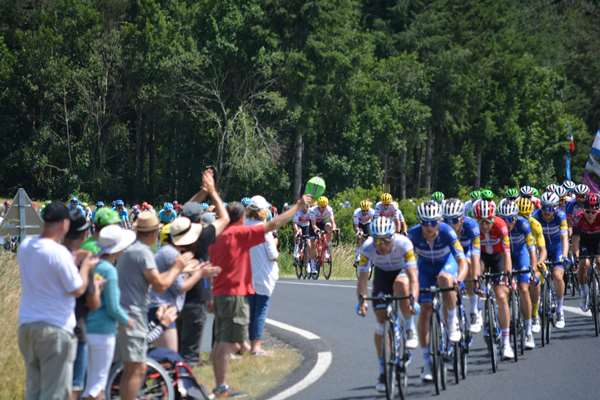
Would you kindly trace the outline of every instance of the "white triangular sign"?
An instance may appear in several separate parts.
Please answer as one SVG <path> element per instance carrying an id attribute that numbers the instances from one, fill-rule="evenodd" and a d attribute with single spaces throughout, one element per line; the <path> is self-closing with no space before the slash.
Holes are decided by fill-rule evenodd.
<path id="1" fill-rule="evenodd" d="M 43 222 L 39 214 L 34 208 L 31 200 L 23 188 L 20 188 L 15 196 L 11 205 L 0 227 L 0 236 L 10 235 L 11 236 L 20 236 L 22 241 L 28 235 L 34 235 L 42 233 Z"/>

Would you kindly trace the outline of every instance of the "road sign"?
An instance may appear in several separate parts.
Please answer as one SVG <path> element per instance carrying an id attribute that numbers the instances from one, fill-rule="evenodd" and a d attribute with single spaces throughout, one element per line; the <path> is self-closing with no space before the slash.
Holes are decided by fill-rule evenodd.
<path id="1" fill-rule="evenodd" d="M 43 222 L 39 214 L 34 208 L 31 200 L 23 188 L 19 188 L 17 193 L 0 227 L 0 236 L 10 235 L 19 237 L 21 241 L 28 235 L 34 235 L 42 233 Z"/>

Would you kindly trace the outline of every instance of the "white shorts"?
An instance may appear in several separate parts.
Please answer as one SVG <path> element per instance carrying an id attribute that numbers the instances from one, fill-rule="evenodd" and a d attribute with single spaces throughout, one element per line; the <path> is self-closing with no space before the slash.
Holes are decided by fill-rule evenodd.
<path id="1" fill-rule="evenodd" d="M 83 397 L 97 397 L 99 393 L 105 389 L 107 382 L 109 373 L 113 358 L 116 341 L 116 335 L 87 334 L 88 352 L 88 358 L 87 379 L 85 389 L 83 393 Z"/>

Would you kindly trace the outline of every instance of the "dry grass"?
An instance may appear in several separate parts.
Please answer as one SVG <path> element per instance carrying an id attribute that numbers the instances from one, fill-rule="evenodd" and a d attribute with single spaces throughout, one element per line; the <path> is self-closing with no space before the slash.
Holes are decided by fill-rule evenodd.
<path id="1" fill-rule="evenodd" d="M 256 357 L 249 355 L 245 355 L 238 359 L 230 361 L 227 382 L 234 389 L 243 391 L 248 394 L 250 398 L 255 398 L 265 393 L 269 390 L 273 388 L 285 378 L 288 374 L 300 365 L 302 361 L 302 357 L 298 351 L 281 343 L 277 345 L 268 347 L 269 350 L 273 350 L 273 355 L 269 357 Z M 214 374 L 211 366 L 208 364 L 194 370 L 194 373 L 200 382 L 204 383 L 207 388 L 212 389 L 214 386 Z"/>
<path id="2" fill-rule="evenodd" d="M 333 247 L 332 253 L 333 259 L 332 274 L 331 279 L 356 279 L 355 269 L 353 266 L 355 254 L 355 248 L 353 245 L 341 244 L 338 246 Z M 280 269 L 280 275 L 283 277 L 292 278 L 296 278 L 293 264 L 292 255 L 287 250 L 283 250 L 278 261 Z"/>
<path id="3" fill-rule="evenodd" d="M 19 272 L 14 254 L 0 250 L 0 293 L 2 293 L 0 300 L 0 320 L 3 322 L 0 325 L 0 357 L 0 399 L 22 399 L 24 396 L 24 384 L 25 374 L 24 365 L 18 348 L 17 337 L 17 322 L 20 292 Z"/>

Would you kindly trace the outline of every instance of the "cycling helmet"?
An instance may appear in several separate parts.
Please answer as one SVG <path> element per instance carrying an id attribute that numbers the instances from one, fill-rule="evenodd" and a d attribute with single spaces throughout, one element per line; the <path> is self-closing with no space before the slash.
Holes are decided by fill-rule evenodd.
<path id="1" fill-rule="evenodd" d="M 519 210 L 519 214 L 522 216 L 526 216 L 526 217 L 530 216 L 533 211 L 534 207 L 533 202 L 529 199 L 525 197 L 520 197 L 520 198 L 516 200 L 516 204 Z"/>
<path id="2" fill-rule="evenodd" d="M 481 198 L 481 194 L 480 190 L 474 190 L 469 193 L 469 196 L 472 201 L 478 200 Z"/>
<path id="3" fill-rule="evenodd" d="M 380 197 L 380 200 L 382 204 L 387 205 L 391 204 L 393 200 L 392 195 L 389 193 L 382 193 Z"/>
<path id="4" fill-rule="evenodd" d="M 504 195 L 506 198 L 515 199 L 519 196 L 519 191 L 515 188 L 509 188 L 505 191 Z"/>
<path id="5" fill-rule="evenodd" d="M 449 218 L 460 217 L 464 215 L 464 203 L 458 199 L 453 198 L 446 201 L 443 207 L 443 218 Z"/>
<path id="6" fill-rule="evenodd" d="M 558 206 L 559 202 L 559 197 L 556 193 L 548 191 L 542 194 L 541 198 L 541 202 L 542 206 L 549 207 L 554 207 Z"/>
<path id="7" fill-rule="evenodd" d="M 123 200 L 119 199 L 115 201 L 115 205 L 118 206 L 124 206 L 125 204 Z"/>
<path id="8" fill-rule="evenodd" d="M 483 189 L 481 192 L 481 197 L 483 200 L 492 201 L 494 197 L 494 193 L 489 189 Z"/>
<path id="9" fill-rule="evenodd" d="M 169 202 L 165 202 L 163 208 L 168 211 L 170 211 L 174 209 L 174 208 L 173 204 Z"/>
<path id="10" fill-rule="evenodd" d="M 370 225 L 371 235 L 375 238 L 391 237 L 395 232 L 396 227 L 394 221 L 389 218 L 381 216 L 377 216 L 372 220 Z"/>
<path id="11" fill-rule="evenodd" d="M 368 200 L 364 200 L 360 202 L 360 209 L 363 211 L 368 211 L 371 207 L 371 202 Z"/>
<path id="12" fill-rule="evenodd" d="M 474 209 L 474 217 L 479 220 L 480 219 L 489 219 L 494 218 L 496 206 L 494 202 L 495 201 L 481 200 L 475 204 Z"/>
<path id="13" fill-rule="evenodd" d="M 78 204 L 79 202 L 78 198 L 74 196 L 70 199 L 70 202 L 73 204 Z"/>
<path id="14" fill-rule="evenodd" d="M 432 200 L 438 203 L 442 203 L 444 201 L 445 197 L 444 193 L 440 192 L 441 191 L 437 191 L 433 193 L 431 197 Z"/>
<path id="15" fill-rule="evenodd" d="M 536 188 L 534 186 L 533 191 L 533 196 L 538 197 L 540 196 L 540 191 Z"/>
<path id="16" fill-rule="evenodd" d="M 97 201 L 96 203 L 96 207 L 99 208 L 101 208 L 105 206 L 104 202 L 100 201 Z"/>
<path id="17" fill-rule="evenodd" d="M 252 201 L 249 197 L 245 197 L 241 199 L 241 203 L 244 207 L 248 207 L 252 202 Z"/>
<path id="18" fill-rule="evenodd" d="M 556 192 L 558 185 L 553 183 L 551 184 L 549 184 L 546 188 L 546 192 Z"/>
<path id="19" fill-rule="evenodd" d="M 498 206 L 498 215 L 504 217 L 510 217 L 517 216 L 519 211 L 518 207 L 515 201 L 513 201 L 508 199 L 505 199 L 501 200 Z"/>
<path id="20" fill-rule="evenodd" d="M 562 188 L 563 186 L 569 193 L 572 192 L 576 185 L 573 181 L 569 180 L 564 180 L 562 184 Z"/>
<path id="21" fill-rule="evenodd" d="M 585 209 L 589 209 L 596 210 L 600 209 L 600 199 L 596 193 L 591 192 L 587 194 L 585 204 Z"/>
<path id="22" fill-rule="evenodd" d="M 427 201 L 420 204 L 417 209 L 417 215 L 420 221 L 433 221 L 441 219 L 442 215 L 442 211 L 440 206 L 440 204 L 432 200 L 431 201 Z"/>
<path id="23" fill-rule="evenodd" d="M 568 195 L 568 192 L 566 188 L 562 186 L 557 186 L 555 192 L 558 196 L 560 200 L 561 199 Z"/>
<path id="24" fill-rule="evenodd" d="M 535 189 L 533 187 L 525 185 L 520 188 L 520 194 L 525 197 L 530 197 L 534 195 L 534 193 Z"/>
<path id="25" fill-rule="evenodd" d="M 589 191 L 589 187 L 585 184 L 579 184 L 577 185 L 576 185 L 573 191 L 576 195 L 584 195 L 588 193 Z"/>
<path id="26" fill-rule="evenodd" d="M 317 203 L 319 207 L 327 207 L 329 203 L 328 197 L 322 196 L 318 198 Z"/>

